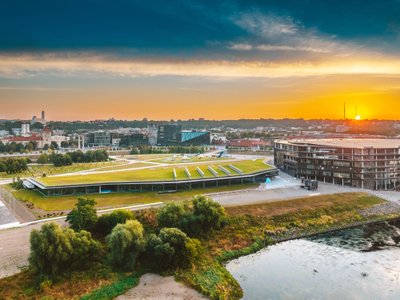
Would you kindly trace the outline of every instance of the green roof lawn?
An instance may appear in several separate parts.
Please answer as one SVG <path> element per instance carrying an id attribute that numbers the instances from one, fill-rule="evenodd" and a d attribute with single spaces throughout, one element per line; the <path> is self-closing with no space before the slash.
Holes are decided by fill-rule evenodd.
<path id="1" fill-rule="evenodd" d="M 177 180 L 187 180 L 189 179 L 185 171 L 185 166 L 167 166 L 150 168 L 146 169 L 118 171 L 105 173 L 80 174 L 65 176 L 55 176 L 36 179 L 43 184 L 49 186 L 68 185 L 91 184 L 110 182 L 124 182 L 147 181 L 174 181 L 173 170 L 175 168 L 177 176 Z M 229 165 L 233 165 L 241 170 L 246 174 L 256 173 L 263 170 L 267 170 L 272 167 L 264 163 L 262 159 L 255 160 L 246 160 L 221 163 L 209 165 L 218 173 L 218 176 L 227 176 L 217 166 L 222 166 L 231 172 L 231 176 L 238 176 L 239 174 L 230 168 Z M 196 168 L 198 165 L 205 174 L 205 178 L 215 177 L 207 168 L 208 164 L 201 164 L 197 165 L 190 165 L 186 166 L 191 174 L 193 180 L 202 178 Z"/>

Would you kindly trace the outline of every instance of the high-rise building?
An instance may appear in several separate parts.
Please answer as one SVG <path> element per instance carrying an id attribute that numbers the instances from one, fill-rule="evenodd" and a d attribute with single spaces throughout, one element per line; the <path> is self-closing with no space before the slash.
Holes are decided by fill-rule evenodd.
<path id="1" fill-rule="evenodd" d="M 30 132 L 30 124 L 28 123 L 23 123 L 21 126 L 21 134 L 29 134 Z"/>
<path id="2" fill-rule="evenodd" d="M 157 139 L 158 129 L 156 124 L 149 124 L 148 127 L 148 141 L 149 145 L 154 146 L 157 144 Z"/>
<path id="3" fill-rule="evenodd" d="M 158 126 L 157 143 L 157 144 L 162 145 L 173 145 L 180 144 L 180 133 L 182 130 L 182 126 L 178 124 L 164 124 Z"/>

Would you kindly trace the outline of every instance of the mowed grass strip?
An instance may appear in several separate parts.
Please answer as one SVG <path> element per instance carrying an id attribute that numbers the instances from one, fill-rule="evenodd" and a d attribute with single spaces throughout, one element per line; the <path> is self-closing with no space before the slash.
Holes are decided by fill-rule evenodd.
<path id="1" fill-rule="evenodd" d="M 110 182 L 159 181 L 174 181 L 173 168 L 169 166 L 164 166 L 162 167 L 158 167 L 135 170 L 124 170 L 107 173 L 82 174 L 66 176 L 47 177 L 38 179 L 37 180 L 42 183 L 49 186 L 67 185 L 92 184 Z M 262 158 L 255 160 L 245 160 L 232 163 L 220 164 L 227 169 L 229 169 L 229 165 L 232 164 L 242 170 L 245 174 L 249 174 L 270 169 L 271 167 L 264 162 Z M 187 180 L 188 178 L 184 170 L 184 166 L 179 167 L 175 167 L 177 172 L 177 180 Z M 197 165 L 187 166 L 194 179 L 199 179 L 201 177 L 196 170 Z M 219 176 L 225 176 L 218 168 L 218 165 L 212 165 L 213 169 L 217 171 Z M 213 177 L 212 172 L 205 172 L 205 177 Z"/>

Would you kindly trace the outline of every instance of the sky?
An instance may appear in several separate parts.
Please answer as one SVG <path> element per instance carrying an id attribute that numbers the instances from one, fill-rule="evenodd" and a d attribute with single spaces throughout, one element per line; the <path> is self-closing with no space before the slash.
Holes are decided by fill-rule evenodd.
<path id="1" fill-rule="evenodd" d="M 338 1 L 328 0 L 245 0 L 215 1 L 173 0 L 115 0 L 111 1 L 97 0 L 2 0 L 0 12 L 0 119 L 9 118 L 28 119 L 44 110 L 50 120 L 139 119 L 146 118 L 160 120 L 197 118 L 218 119 L 263 118 L 343 118 L 343 104 L 346 103 L 348 118 L 353 118 L 358 114 L 364 119 L 400 119 L 400 0 L 365 1 L 357 0 Z"/>

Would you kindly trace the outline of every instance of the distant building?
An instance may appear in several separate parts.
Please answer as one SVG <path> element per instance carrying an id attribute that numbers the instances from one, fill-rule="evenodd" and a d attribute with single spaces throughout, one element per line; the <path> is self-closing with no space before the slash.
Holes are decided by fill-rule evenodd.
<path id="1" fill-rule="evenodd" d="M 12 128 L 11 131 L 12 134 L 16 136 L 20 136 L 22 132 L 22 129 L 20 128 Z"/>
<path id="2" fill-rule="evenodd" d="M 51 128 L 45 127 L 42 132 L 42 137 L 44 145 L 46 145 L 46 144 L 50 146 L 52 139 L 52 132 Z"/>
<path id="3" fill-rule="evenodd" d="M 158 129 L 156 124 L 149 124 L 148 127 L 148 144 L 152 146 L 153 146 L 157 145 L 157 141 Z"/>
<path id="4" fill-rule="evenodd" d="M 182 130 L 180 133 L 180 144 L 185 145 L 209 145 L 210 143 L 210 132 L 206 131 L 194 131 Z"/>
<path id="5" fill-rule="evenodd" d="M 21 134 L 24 135 L 29 134 L 30 132 L 30 124 L 28 123 L 23 123 L 21 126 Z"/>
<path id="6" fill-rule="evenodd" d="M 182 130 L 182 126 L 177 124 L 167 124 L 163 125 L 159 125 L 158 127 L 157 140 L 157 144 L 162 145 L 175 145 L 180 144 L 180 133 Z"/>
<path id="7" fill-rule="evenodd" d="M 43 139 L 41 136 L 37 135 L 33 135 L 31 136 L 25 136 L 27 137 L 19 136 L 15 136 L 3 139 L 3 140 L 6 144 L 9 143 L 14 143 L 21 144 L 25 145 L 31 143 L 36 143 L 38 149 L 43 148 L 44 142 L 43 144 Z"/>
<path id="8" fill-rule="evenodd" d="M 350 128 L 348 126 L 344 125 L 337 125 L 336 128 L 336 133 L 343 133 L 348 132 Z"/>
<path id="9" fill-rule="evenodd" d="M 45 117 L 45 111 L 42 111 L 41 114 L 41 118 L 37 118 L 37 116 L 36 115 L 32 117 L 31 124 L 32 125 L 37 124 L 35 123 L 39 123 L 43 125 L 44 126 L 46 126 L 47 123 Z"/>
<path id="10" fill-rule="evenodd" d="M 88 134 L 88 143 L 89 147 L 107 147 L 111 146 L 112 140 L 111 134 L 110 132 L 102 131 L 95 131 L 97 132 L 92 132 Z"/>
<path id="11" fill-rule="evenodd" d="M 124 147 L 137 146 L 144 145 L 148 145 L 149 143 L 149 136 L 145 134 L 139 133 L 134 133 L 136 134 L 126 135 L 121 137 L 120 139 L 119 146 Z"/>
<path id="12" fill-rule="evenodd" d="M 375 190 L 386 190 L 397 189 L 400 185 L 400 140 L 396 139 L 299 139 L 295 140 L 275 140 L 274 155 L 275 165 L 282 170 L 287 173 L 298 178 L 303 177 L 345 186 Z"/>
<path id="13" fill-rule="evenodd" d="M 241 139 L 233 139 L 229 141 L 229 146 L 230 148 L 243 149 L 249 149 L 256 150 L 263 149 L 267 147 L 272 146 L 270 142 L 262 140 L 258 138 L 245 138 Z"/>
<path id="14" fill-rule="evenodd" d="M 0 130 L 0 137 L 4 137 L 9 135 L 9 131 L 5 130 Z"/>

